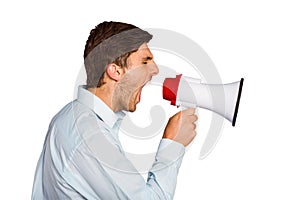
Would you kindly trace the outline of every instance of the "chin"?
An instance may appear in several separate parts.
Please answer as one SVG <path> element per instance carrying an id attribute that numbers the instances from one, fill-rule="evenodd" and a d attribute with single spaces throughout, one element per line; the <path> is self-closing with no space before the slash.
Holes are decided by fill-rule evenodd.
<path id="1" fill-rule="evenodd" d="M 133 112 L 136 111 L 136 107 L 132 108 L 129 108 L 129 112 Z"/>
<path id="2" fill-rule="evenodd" d="M 131 105 L 133 106 L 130 106 L 128 110 L 129 112 L 133 112 L 136 111 L 136 105 Z"/>

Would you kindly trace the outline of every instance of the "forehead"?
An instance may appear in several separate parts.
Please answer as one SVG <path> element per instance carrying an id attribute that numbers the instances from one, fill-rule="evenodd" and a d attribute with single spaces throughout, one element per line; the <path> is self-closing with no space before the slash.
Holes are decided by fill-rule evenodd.
<path id="1" fill-rule="evenodd" d="M 133 58 L 139 58 L 150 57 L 152 58 L 153 56 L 149 48 L 148 49 L 148 45 L 145 43 L 143 43 L 139 48 L 137 51 L 132 54 L 131 54 Z"/>

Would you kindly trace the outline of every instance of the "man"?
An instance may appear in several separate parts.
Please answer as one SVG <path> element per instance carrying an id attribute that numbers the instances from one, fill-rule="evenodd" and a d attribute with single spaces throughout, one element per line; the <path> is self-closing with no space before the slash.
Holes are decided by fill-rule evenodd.
<path id="1" fill-rule="evenodd" d="M 134 112 L 140 100 L 142 88 L 158 71 L 152 54 L 147 45 L 152 35 L 132 25 L 118 22 L 102 22 L 91 31 L 85 47 L 84 56 L 87 75 L 87 85 L 78 87 L 78 98 L 64 107 L 51 121 L 44 145 L 42 153 L 37 166 L 33 188 L 32 199 L 135 199 L 143 200 L 150 199 L 172 199 L 174 195 L 178 171 L 187 145 L 192 141 L 196 134 L 194 123 L 197 119 L 194 109 L 189 109 L 179 112 L 170 118 L 166 127 L 146 183 L 142 177 L 126 157 L 118 138 L 118 131 L 125 111 Z"/>

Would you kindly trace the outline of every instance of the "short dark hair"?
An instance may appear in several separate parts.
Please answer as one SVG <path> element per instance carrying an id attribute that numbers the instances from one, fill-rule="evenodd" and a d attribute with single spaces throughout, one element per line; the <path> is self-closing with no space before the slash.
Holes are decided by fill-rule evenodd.
<path id="1" fill-rule="evenodd" d="M 103 79 L 103 75 L 108 64 L 114 63 L 122 67 L 127 67 L 127 59 L 130 55 L 132 53 L 138 50 L 138 49 L 143 43 L 148 42 L 152 39 L 152 35 L 145 31 L 131 24 L 124 23 L 120 22 L 102 22 L 93 29 L 91 31 L 85 46 L 84 55 L 84 63 L 86 71 L 87 77 L 87 87 L 99 87 L 104 84 Z"/>

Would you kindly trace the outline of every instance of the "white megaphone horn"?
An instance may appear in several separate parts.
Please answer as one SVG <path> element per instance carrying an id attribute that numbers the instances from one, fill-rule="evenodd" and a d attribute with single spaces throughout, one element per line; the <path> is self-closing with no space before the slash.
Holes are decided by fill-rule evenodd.
<path id="1" fill-rule="evenodd" d="M 240 100 L 241 96 L 243 83 L 244 79 L 242 77 L 240 81 L 227 84 L 202 84 L 200 79 L 182 76 L 182 74 L 176 76 L 176 78 L 165 78 L 163 85 L 163 98 L 166 100 L 171 101 L 171 105 L 179 106 L 192 107 L 200 107 L 214 112 L 222 116 L 231 122 L 233 127 L 235 126 L 239 105 Z"/>

